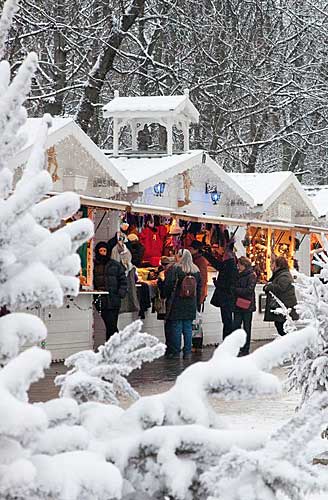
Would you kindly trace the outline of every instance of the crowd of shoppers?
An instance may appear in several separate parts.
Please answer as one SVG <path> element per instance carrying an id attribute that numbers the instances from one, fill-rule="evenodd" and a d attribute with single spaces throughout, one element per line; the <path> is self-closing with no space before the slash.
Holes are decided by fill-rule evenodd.
<path id="1" fill-rule="evenodd" d="M 250 347 L 253 314 L 256 310 L 255 290 L 257 277 L 251 262 L 247 257 L 243 256 L 237 259 L 234 249 L 235 240 L 226 233 L 224 242 L 214 254 L 211 249 L 198 240 L 193 241 L 188 249 L 180 249 L 173 262 L 169 257 L 162 257 L 158 286 L 162 298 L 165 302 L 165 322 L 166 356 L 170 358 L 180 357 L 182 340 L 183 344 L 182 350 L 184 358 L 190 358 L 192 350 L 192 329 L 197 313 L 201 311 L 208 293 L 208 263 L 219 272 L 214 280 L 215 290 L 211 299 L 211 305 L 220 308 L 223 330 L 223 339 L 239 328 L 243 328 L 246 333 L 246 342 L 239 355 L 248 355 Z M 129 310 L 134 310 L 131 304 L 138 310 L 138 301 L 135 289 L 135 283 L 137 279 L 135 264 L 140 261 L 142 249 L 137 237 L 131 237 L 128 246 L 118 239 L 113 247 L 113 241 L 97 243 L 95 251 L 94 279 L 95 289 L 109 292 L 101 297 L 98 308 L 106 327 L 106 341 L 117 331 L 118 316 L 127 299 L 131 302 Z M 298 319 L 295 307 L 297 303 L 293 279 L 288 267 L 288 261 L 283 257 L 272 258 L 272 276 L 264 288 L 267 297 L 264 321 L 273 321 L 279 335 L 285 335 L 285 315 L 273 312 L 282 304 L 289 309 L 293 319 Z"/>

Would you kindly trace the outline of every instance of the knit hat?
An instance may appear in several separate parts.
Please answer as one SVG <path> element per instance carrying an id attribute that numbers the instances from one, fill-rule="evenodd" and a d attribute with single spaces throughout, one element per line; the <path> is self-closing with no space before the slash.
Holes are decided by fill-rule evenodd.
<path id="1" fill-rule="evenodd" d="M 134 233 L 132 233 L 128 235 L 127 238 L 130 242 L 132 242 L 139 241 L 139 240 L 138 236 Z"/>

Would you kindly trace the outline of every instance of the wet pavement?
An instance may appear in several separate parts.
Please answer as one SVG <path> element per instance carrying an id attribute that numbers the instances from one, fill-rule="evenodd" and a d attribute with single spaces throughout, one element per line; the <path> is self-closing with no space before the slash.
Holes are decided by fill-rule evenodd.
<path id="1" fill-rule="evenodd" d="M 143 395 L 161 392 L 172 385 L 177 377 L 186 367 L 195 362 L 208 360 L 212 355 L 215 347 L 205 347 L 203 350 L 192 354 L 191 360 L 185 360 L 181 357 L 180 359 L 172 359 L 160 358 L 151 363 L 145 363 L 140 370 L 135 370 L 129 378 L 130 383 Z M 46 372 L 46 377 L 38 382 L 32 385 L 29 393 L 31 402 L 44 401 L 54 398 L 58 396 L 58 389 L 54 384 L 54 379 L 57 375 L 65 373 L 67 370 L 63 363 L 53 363 L 50 368 Z M 251 351 L 266 343 L 262 341 L 256 341 L 251 343 Z"/>

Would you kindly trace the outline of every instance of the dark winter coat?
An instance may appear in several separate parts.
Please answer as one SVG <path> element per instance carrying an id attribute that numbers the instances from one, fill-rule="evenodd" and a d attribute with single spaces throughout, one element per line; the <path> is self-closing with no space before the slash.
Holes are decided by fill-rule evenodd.
<path id="1" fill-rule="evenodd" d="M 129 249 L 131 253 L 132 257 L 132 264 L 137 267 L 142 267 L 143 256 L 145 251 L 144 246 L 138 241 L 132 241 L 134 242 L 130 242 Z"/>
<path id="2" fill-rule="evenodd" d="M 105 265 L 96 261 L 94 265 L 94 285 L 96 290 L 104 290 L 109 292 L 109 294 L 101 296 L 101 305 L 102 309 L 112 310 L 115 309 L 120 309 L 121 301 L 125 296 L 127 292 L 127 280 L 124 267 L 119 263 L 114 260 L 110 259 Z"/>
<path id="3" fill-rule="evenodd" d="M 249 312 L 253 312 L 256 310 L 255 287 L 256 287 L 257 279 L 256 275 L 252 267 L 250 267 L 245 269 L 245 270 L 238 274 L 235 288 L 234 293 L 235 302 L 234 307 L 234 311 Z M 246 310 L 236 307 L 236 301 L 239 297 L 251 300 L 250 308 Z"/>
<path id="4" fill-rule="evenodd" d="M 219 260 L 210 253 L 204 253 L 204 257 L 208 260 L 212 267 L 219 271 L 218 276 L 215 281 L 215 290 L 211 300 L 211 304 L 217 307 L 225 306 L 229 306 L 233 307 L 234 303 L 234 291 L 236 283 L 238 271 L 235 256 L 232 254 L 221 260 Z"/>
<path id="5" fill-rule="evenodd" d="M 285 316 L 276 314 L 272 310 L 280 307 L 269 292 L 271 292 L 288 308 L 292 308 L 291 315 L 293 319 L 298 319 L 298 316 L 294 308 L 296 306 L 297 302 L 294 285 L 294 281 L 289 269 L 278 269 L 273 274 L 268 283 L 264 288 L 264 290 L 267 295 L 266 308 L 265 310 L 264 321 L 281 322 L 285 321 Z"/>
<path id="6" fill-rule="evenodd" d="M 167 319 L 172 320 L 194 320 L 196 317 L 197 308 L 200 307 L 201 285 L 201 280 L 200 271 L 192 274 L 195 278 L 197 284 L 196 297 L 180 297 L 179 294 L 180 287 L 183 279 L 186 275 L 182 270 L 180 266 L 174 265 L 169 270 L 163 284 L 163 296 L 167 299 L 169 311 Z M 174 291 L 176 284 L 176 290 Z"/>

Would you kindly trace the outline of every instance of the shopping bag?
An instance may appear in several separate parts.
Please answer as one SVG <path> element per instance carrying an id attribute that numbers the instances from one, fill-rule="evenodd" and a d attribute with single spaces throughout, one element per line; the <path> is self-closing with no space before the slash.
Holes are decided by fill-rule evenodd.
<path id="1" fill-rule="evenodd" d="M 194 349 L 202 349 L 203 345 L 203 336 L 202 317 L 201 315 L 198 311 L 197 314 L 196 318 L 193 322 L 192 327 L 192 345 Z"/>

